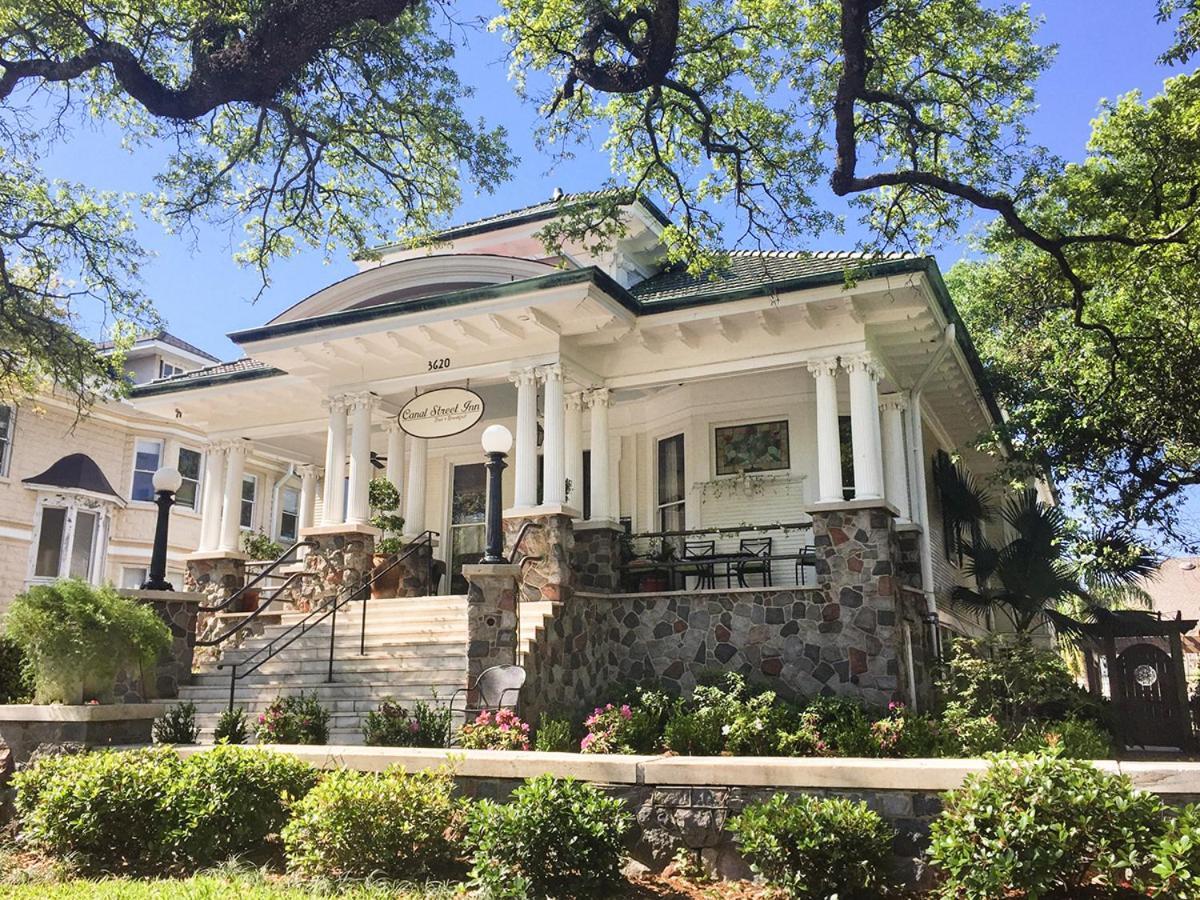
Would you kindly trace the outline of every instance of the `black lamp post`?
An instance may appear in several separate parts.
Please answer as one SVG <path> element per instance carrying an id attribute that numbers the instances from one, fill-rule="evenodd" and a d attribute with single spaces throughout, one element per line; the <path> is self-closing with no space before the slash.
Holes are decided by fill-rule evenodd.
<path id="1" fill-rule="evenodd" d="M 152 482 L 156 495 L 156 501 L 158 512 L 151 560 L 147 580 L 140 586 L 144 590 L 172 591 L 175 587 L 166 580 L 166 562 L 170 508 L 175 504 L 175 495 L 182 484 L 182 477 L 177 469 L 170 467 L 161 467 L 154 473 Z"/>
<path id="2" fill-rule="evenodd" d="M 497 424 L 485 428 L 482 437 L 482 445 L 486 456 L 487 486 L 485 521 L 485 552 L 481 562 L 485 564 L 502 564 L 507 562 L 503 555 L 502 500 L 502 473 L 506 466 L 505 460 L 513 440 L 511 432 L 505 427 Z"/>

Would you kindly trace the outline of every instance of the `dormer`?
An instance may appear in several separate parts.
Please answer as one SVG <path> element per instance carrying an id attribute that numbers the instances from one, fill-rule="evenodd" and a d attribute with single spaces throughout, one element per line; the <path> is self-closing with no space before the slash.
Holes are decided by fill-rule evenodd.
<path id="1" fill-rule="evenodd" d="M 138 338 L 126 353 L 124 361 L 127 378 L 131 384 L 141 384 L 189 372 L 216 364 L 219 359 L 163 330 Z M 112 342 L 103 342 L 97 346 L 103 352 L 112 352 Z"/>

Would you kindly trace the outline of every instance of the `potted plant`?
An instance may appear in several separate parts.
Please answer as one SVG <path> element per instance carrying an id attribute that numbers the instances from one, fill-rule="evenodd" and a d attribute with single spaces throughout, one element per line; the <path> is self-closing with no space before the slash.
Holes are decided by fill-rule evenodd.
<path id="1" fill-rule="evenodd" d="M 397 488 L 385 478 L 373 478 L 369 485 L 369 503 L 372 513 L 371 524 L 383 533 L 375 545 L 373 560 L 373 574 L 375 578 L 371 587 L 371 598 L 393 597 L 397 595 L 403 574 L 403 566 L 388 567 L 404 547 L 401 536 L 405 519 L 396 513 L 401 501 Z"/>
<path id="2" fill-rule="evenodd" d="M 262 531 L 248 531 L 242 534 L 242 548 L 252 561 L 275 561 L 283 554 L 284 548 Z M 238 599 L 236 612 L 253 612 L 258 608 L 261 597 L 261 590 L 256 587 L 243 590 Z"/>
<path id="3" fill-rule="evenodd" d="M 653 543 L 646 558 L 656 565 L 639 578 L 639 591 L 645 593 L 662 592 L 670 589 L 670 569 L 665 567 L 676 558 L 676 548 L 673 543 L 665 540 Z"/>

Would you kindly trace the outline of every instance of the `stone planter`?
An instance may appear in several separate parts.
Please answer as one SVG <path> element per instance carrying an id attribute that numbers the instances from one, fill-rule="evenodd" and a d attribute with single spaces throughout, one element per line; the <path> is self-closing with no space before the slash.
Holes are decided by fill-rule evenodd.
<path id="1" fill-rule="evenodd" d="M 15 764 L 25 763 L 40 744 L 81 743 L 89 748 L 150 743 L 153 721 L 165 712 L 166 703 L 131 703 L 127 704 L 50 705 L 28 704 L 0 705 L 0 741 L 8 746 Z"/>

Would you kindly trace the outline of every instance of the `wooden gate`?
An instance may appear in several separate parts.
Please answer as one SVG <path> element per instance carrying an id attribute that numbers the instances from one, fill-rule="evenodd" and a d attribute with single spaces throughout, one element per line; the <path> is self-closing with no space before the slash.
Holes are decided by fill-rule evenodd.
<path id="1" fill-rule="evenodd" d="M 1190 725 L 1185 710 L 1180 710 L 1174 669 L 1170 655 L 1152 644 L 1140 643 L 1128 648 L 1117 657 L 1114 681 L 1118 687 L 1117 698 L 1118 723 L 1126 745 L 1185 747 L 1190 735 Z"/>

